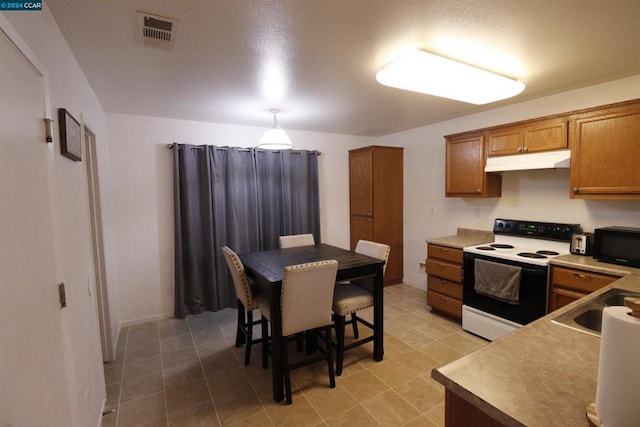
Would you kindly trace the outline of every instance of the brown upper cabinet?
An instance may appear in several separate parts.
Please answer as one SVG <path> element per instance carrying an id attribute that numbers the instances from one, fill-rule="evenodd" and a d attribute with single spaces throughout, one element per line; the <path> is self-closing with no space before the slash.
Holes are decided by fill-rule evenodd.
<path id="1" fill-rule="evenodd" d="M 556 115 L 446 136 L 446 197 L 501 197 L 501 174 L 483 172 L 487 157 L 566 149 L 571 148 L 570 183 L 570 197 L 590 199 L 640 199 L 640 173 L 637 164 L 640 157 L 640 99 L 628 101 Z"/>
<path id="2" fill-rule="evenodd" d="M 635 100 L 577 114 L 571 122 L 570 135 L 570 144 L 572 152 L 571 165 L 571 198 L 616 199 L 640 199 L 640 169 L 637 162 L 640 157 L 640 100 Z"/>
<path id="3" fill-rule="evenodd" d="M 514 126 L 503 127 L 487 131 L 486 135 L 488 151 L 488 156 L 494 156 L 507 155 L 564 149 L 568 148 L 567 127 L 567 117 L 562 118 L 543 120 L 528 122 Z"/>
<path id="4" fill-rule="evenodd" d="M 501 175 L 497 173 L 485 173 L 484 169 L 486 161 L 485 137 L 481 134 L 467 135 L 460 137 L 446 136 L 446 197 L 501 197 Z"/>

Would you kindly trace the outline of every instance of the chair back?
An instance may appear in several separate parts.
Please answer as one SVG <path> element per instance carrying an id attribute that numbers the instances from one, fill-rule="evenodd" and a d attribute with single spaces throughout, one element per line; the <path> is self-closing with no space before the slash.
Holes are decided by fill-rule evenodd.
<path id="1" fill-rule="evenodd" d="M 300 246 L 315 245 L 315 240 L 313 234 L 297 234 L 295 235 L 280 236 L 279 239 L 280 248 L 287 248 Z"/>
<path id="2" fill-rule="evenodd" d="M 390 246 L 385 244 L 364 240 L 359 240 L 356 246 L 355 251 L 357 253 L 365 255 L 381 260 L 385 262 L 383 269 L 383 275 L 386 270 L 387 263 L 390 252 Z"/>
<path id="3" fill-rule="evenodd" d="M 321 261 L 285 267 L 282 285 L 281 303 L 282 317 L 282 336 L 289 336 L 299 332 L 325 326 L 332 323 L 332 310 L 334 287 L 338 265 L 336 260 Z"/>
<path id="4" fill-rule="evenodd" d="M 253 296 L 245 270 L 244 266 L 237 254 L 227 246 L 221 248 L 232 276 L 237 298 L 242 302 L 246 310 L 253 308 Z"/>

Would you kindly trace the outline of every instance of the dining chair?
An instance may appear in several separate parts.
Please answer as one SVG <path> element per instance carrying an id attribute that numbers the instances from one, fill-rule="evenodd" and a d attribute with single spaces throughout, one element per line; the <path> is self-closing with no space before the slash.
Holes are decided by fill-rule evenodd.
<path id="1" fill-rule="evenodd" d="M 281 299 L 282 349 L 286 400 L 288 404 L 292 403 L 290 374 L 291 370 L 310 364 L 322 359 L 326 359 L 329 372 L 330 388 L 335 388 L 335 376 L 333 362 L 331 338 L 333 293 L 338 265 L 337 260 L 326 260 L 285 267 L 282 283 Z M 319 354 L 291 364 L 289 363 L 288 344 L 289 338 L 294 338 L 297 333 L 309 331 L 316 337 L 320 337 L 325 343 L 324 349 L 318 346 Z M 265 331 L 267 327 L 267 320 L 271 320 L 270 304 L 266 300 L 260 302 L 260 310 L 262 314 L 262 327 Z M 263 357 L 268 357 L 268 339 L 263 339 L 262 344 Z"/>
<path id="2" fill-rule="evenodd" d="M 365 285 L 366 280 L 354 280 L 347 284 L 341 283 L 336 284 L 334 293 L 333 308 L 336 336 L 336 375 L 340 376 L 342 373 L 344 360 L 344 350 L 352 348 L 361 345 L 373 340 L 373 336 L 368 337 L 352 343 L 345 347 L 345 328 L 346 324 L 352 324 L 355 340 L 359 338 L 357 326 L 358 322 L 374 330 L 374 325 L 367 321 L 357 316 L 357 311 L 374 306 L 374 298 L 370 287 Z M 383 276 L 386 269 L 386 265 L 390 251 L 390 246 L 385 244 L 364 240 L 359 240 L 354 251 L 357 253 L 369 256 L 384 261 L 383 272 Z M 347 323 L 346 316 L 351 315 L 351 319 Z"/>
<path id="3" fill-rule="evenodd" d="M 246 274 L 244 266 L 236 253 L 227 246 L 223 246 L 222 251 L 228 267 L 231 273 L 238 302 L 238 314 L 236 340 L 236 347 L 240 347 L 244 338 L 246 344 L 244 365 L 250 365 L 251 348 L 252 344 L 257 344 L 261 342 L 262 338 L 258 339 L 253 339 L 253 327 L 261 323 L 261 319 L 253 320 L 253 310 L 258 309 L 261 301 L 265 301 L 268 305 L 268 298 L 258 291 L 253 292 Z"/>
<path id="4" fill-rule="evenodd" d="M 286 248 L 302 246 L 309 245 L 315 245 L 315 240 L 313 234 L 297 234 L 295 235 L 291 235 L 279 236 L 279 240 L 280 248 Z"/>
<path id="5" fill-rule="evenodd" d="M 280 248 L 289 248 L 303 246 L 315 245 L 315 240 L 313 234 L 303 234 L 287 235 L 279 236 L 279 242 Z M 296 337 L 297 348 L 299 352 L 303 351 L 304 343 L 304 334 L 298 333 Z"/>

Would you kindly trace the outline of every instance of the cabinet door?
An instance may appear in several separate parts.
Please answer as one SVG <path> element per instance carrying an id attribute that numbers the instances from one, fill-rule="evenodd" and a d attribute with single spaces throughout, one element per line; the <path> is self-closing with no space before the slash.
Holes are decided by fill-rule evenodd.
<path id="1" fill-rule="evenodd" d="M 483 149 L 484 145 L 483 136 L 479 136 L 471 138 L 458 140 L 447 141 L 446 150 L 446 190 L 447 194 L 480 194 L 484 184 L 484 162 Z"/>
<path id="2" fill-rule="evenodd" d="M 521 152 L 523 145 L 522 128 L 519 127 L 515 128 L 502 129 L 488 132 L 486 136 L 487 137 L 488 153 L 489 156 L 494 156 L 516 154 Z"/>
<path id="3" fill-rule="evenodd" d="M 485 161 L 484 146 L 484 136 L 479 136 L 456 139 L 447 139 L 446 144 L 446 196 L 473 197 L 499 197 L 501 193 L 501 175 L 484 172 Z"/>
<path id="4" fill-rule="evenodd" d="M 360 216 L 352 215 L 350 219 L 350 232 L 351 250 L 355 250 L 355 246 L 359 240 L 365 240 L 374 241 L 374 222 L 372 217 L 368 216 Z"/>
<path id="5" fill-rule="evenodd" d="M 351 152 L 349 158 L 350 165 L 349 169 L 350 173 L 350 209 L 352 215 L 371 216 L 373 213 L 373 176 L 372 174 L 373 154 L 370 149 L 365 151 Z"/>
<path id="6" fill-rule="evenodd" d="M 524 128 L 523 135 L 523 152 L 533 152 L 554 150 L 567 148 L 568 144 L 567 127 L 567 119 L 554 119 L 552 120 L 545 120 Z"/>
<path id="7" fill-rule="evenodd" d="M 573 153 L 571 167 L 571 198 L 603 198 L 636 199 L 640 198 L 640 173 L 638 173 L 638 158 L 640 158 L 640 106 L 603 110 L 600 114 L 579 117 L 572 123 L 570 138 Z"/>

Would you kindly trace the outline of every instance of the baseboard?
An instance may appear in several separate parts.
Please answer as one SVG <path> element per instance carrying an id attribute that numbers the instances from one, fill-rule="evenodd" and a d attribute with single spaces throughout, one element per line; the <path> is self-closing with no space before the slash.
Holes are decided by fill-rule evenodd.
<path id="1" fill-rule="evenodd" d="M 122 328 L 138 324 L 146 323 L 147 322 L 160 320 L 174 317 L 174 315 L 170 313 L 161 314 L 132 320 L 124 321 L 120 323 L 120 328 Z"/>
<path id="2" fill-rule="evenodd" d="M 99 416 L 98 419 L 97 427 L 102 427 L 103 423 L 103 417 L 107 401 L 107 399 L 106 394 L 102 402 L 101 409 L 98 415 Z"/>

